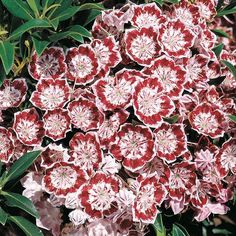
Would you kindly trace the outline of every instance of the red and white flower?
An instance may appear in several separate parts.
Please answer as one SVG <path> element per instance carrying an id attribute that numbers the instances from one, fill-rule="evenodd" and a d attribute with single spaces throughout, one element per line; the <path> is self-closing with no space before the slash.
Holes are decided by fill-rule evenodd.
<path id="1" fill-rule="evenodd" d="M 37 112 L 34 108 L 30 108 L 32 109 L 28 109 L 21 111 L 15 113 L 14 116 L 13 130 L 14 130 L 16 134 L 18 139 L 24 144 L 30 146 L 37 146 L 41 144 L 43 138 L 45 133 L 43 127 L 43 122 L 39 120 L 39 116 Z"/>
<path id="2" fill-rule="evenodd" d="M 98 60 L 100 66 L 100 70 L 97 75 L 99 77 L 103 77 L 108 75 L 110 68 L 112 68 L 118 65 L 121 60 L 121 56 L 119 51 L 119 47 L 114 37 L 110 36 L 103 39 L 104 40 L 94 39 L 91 44 L 91 45 L 94 50 L 96 57 Z"/>
<path id="3" fill-rule="evenodd" d="M 11 139 L 11 134 L 6 128 L 2 127 L 0 127 L 0 138 L 1 142 L 0 143 L 0 161 L 6 163 L 8 163 L 14 152 L 14 145 Z"/>
<path id="4" fill-rule="evenodd" d="M 61 162 L 68 162 L 68 161 L 70 157 L 68 154 L 68 150 L 62 147 L 62 145 L 59 145 L 59 146 L 53 143 L 54 144 L 49 144 L 43 151 L 40 155 L 41 161 L 41 166 L 47 168 L 48 168 L 52 167 L 54 163 Z"/>
<path id="5" fill-rule="evenodd" d="M 173 124 L 171 125 L 167 123 L 163 123 L 160 127 L 154 130 L 155 146 L 156 146 L 157 156 L 162 159 L 169 163 L 174 161 L 180 156 L 186 152 L 187 152 L 187 138 L 185 134 L 183 125 L 179 124 Z"/>
<path id="6" fill-rule="evenodd" d="M 0 88 L 0 110 L 4 110 L 9 108 L 12 107 L 18 107 L 25 99 L 28 87 L 27 88 L 26 80 L 22 78 L 18 78 L 20 79 L 16 79 L 13 81 L 7 80 L 9 79 L 4 80 L 3 84 Z"/>
<path id="7" fill-rule="evenodd" d="M 136 62 L 141 65 L 149 65 L 155 57 L 156 58 L 160 53 L 160 46 L 158 45 L 157 38 L 157 34 L 153 28 L 152 27 L 146 28 L 144 27 L 140 29 L 134 29 L 126 31 L 124 38 L 125 43 L 126 47 L 126 51 L 130 58 Z"/>
<path id="8" fill-rule="evenodd" d="M 165 199 L 167 194 L 167 190 L 166 189 L 162 184 L 158 183 L 158 179 L 154 176 L 152 176 L 141 180 L 140 184 L 139 182 L 139 187 L 137 191 L 136 198 L 134 201 L 133 210 L 133 220 L 136 221 L 141 222 L 139 221 L 149 224 L 153 224 L 159 211 L 157 210 L 157 206 L 160 206 Z"/>
<path id="9" fill-rule="evenodd" d="M 104 121 L 99 128 L 98 132 L 97 132 L 102 149 L 103 148 L 107 148 L 114 143 L 117 131 L 119 130 L 120 125 L 122 125 L 127 119 L 129 115 L 129 113 L 125 110 L 119 110 L 115 112 L 111 115 L 111 116 L 104 120 Z"/>
<path id="10" fill-rule="evenodd" d="M 68 113 L 71 119 L 71 123 L 77 128 L 79 128 L 85 132 L 94 129 L 98 129 L 104 119 L 104 116 L 99 110 L 94 102 L 83 99 L 78 99 L 80 100 L 70 102 L 68 105 L 67 110 L 68 108 Z"/>
<path id="11" fill-rule="evenodd" d="M 120 72 L 116 73 L 115 77 L 107 77 L 103 79 L 98 80 L 98 82 L 94 84 L 93 88 L 96 95 L 101 105 L 104 110 L 111 110 L 127 108 L 130 104 L 132 98 L 133 88 L 136 81 L 135 77 L 130 76 L 128 72 L 129 71 L 123 70 Z"/>
<path id="12" fill-rule="evenodd" d="M 144 69 L 143 73 L 147 74 L 153 78 L 155 78 L 159 81 L 160 81 L 164 89 L 164 92 L 171 98 L 175 99 L 179 97 L 182 93 L 184 89 L 183 85 L 184 85 L 186 78 L 186 71 L 180 66 L 175 64 L 174 60 L 166 56 L 163 56 L 153 61 L 150 67 Z"/>
<path id="13" fill-rule="evenodd" d="M 103 158 L 103 154 L 100 148 L 100 145 L 96 133 L 95 133 L 90 132 L 85 134 L 81 133 L 76 133 L 71 140 L 69 145 L 70 145 L 70 157 L 69 161 L 73 162 L 74 165 L 78 166 L 82 169 L 86 171 L 90 174 L 94 171 L 99 169 L 100 166 Z"/>
<path id="14" fill-rule="evenodd" d="M 138 118 L 142 121 L 147 125 L 151 127 L 159 127 L 164 119 L 161 118 L 170 116 L 171 115 L 175 108 L 174 104 L 171 100 L 168 95 L 163 95 L 163 87 L 161 83 L 156 79 L 154 79 L 150 78 L 145 80 L 141 82 L 135 87 L 135 91 L 133 95 L 133 101 L 135 112 Z"/>
<path id="15" fill-rule="evenodd" d="M 39 80 L 43 78 L 45 78 L 58 79 L 63 77 L 67 69 L 65 61 L 65 56 L 62 48 L 56 47 L 49 47 L 51 48 L 46 48 L 40 57 L 39 58 L 35 50 L 32 56 L 29 65 L 28 70 L 30 74 L 34 79 Z"/>
<path id="16" fill-rule="evenodd" d="M 202 103 L 195 107 L 194 109 L 189 115 L 189 120 L 191 124 L 193 129 L 200 133 L 212 137 L 210 138 L 215 138 L 222 137 L 224 134 L 226 128 L 226 124 L 225 123 L 226 119 L 223 113 L 212 105 L 207 103 Z"/>
<path id="17" fill-rule="evenodd" d="M 162 24 L 162 25 L 159 30 L 158 40 L 164 53 L 169 56 L 177 58 L 190 57 L 191 53 L 190 48 L 194 45 L 195 37 L 196 37 L 194 33 L 189 29 L 179 20 L 174 20 L 176 21 L 170 21 L 165 24 Z"/>
<path id="18" fill-rule="evenodd" d="M 230 172 L 234 174 L 236 174 L 236 139 L 231 139 L 226 142 L 223 145 L 217 154 L 216 157 L 217 168 L 221 176 L 224 177 Z"/>
<path id="19" fill-rule="evenodd" d="M 81 188 L 83 184 L 87 182 L 88 178 L 88 177 L 85 171 L 84 171 L 80 168 L 72 164 L 71 164 L 64 162 L 58 162 L 60 163 L 55 163 L 53 166 L 48 169 L 46 169 L 46 173 L 43 178 L 42 182 L 42 186 L 45 191 L 51 194 L 52 192 L 55 196 L 60 197 L 66 197 L 67 194 L 72 193 L 77 191 Z"/>
<path id="20" fill-rule="evenodd" d="M 159 28 L 161 23 L 162 23 L 165 21 L 165 17 L 162 15 L 161 11 L 154 2 L 149 4 L 135 5 L 132 6 L 133 16 L 131 20 L 131 24 L 136 27 L 140 28 L 145 27 L 150 27 Z"/>
<path id="21" fill-rule="evenodd" d="M 81 190 L 78 197 L 79 197 L 80 203 L 81 205 L 84 209 L 87 214 L 92 218 L 103 218 L 104 214 L 105 216 L 109 215 L 115 211 L 116 211 L 116 204 L 117 206 L 116 200 L 116 196 L 119 191 L 120 185 L 120 183 L 118 179 L 113 176 L 107 175 L 101 172 L 97 172 L 95 175 L 90 178 L 89 182 L 84 185 Z"/>
<path id="22" fill-rule="evenodd" d="M 207 21 L 211 21 L 212 19 L 216 14 L 215 5 L 215 1 L 213 0 L 198 0 L 195 2 L 199 10 L 200 16 L 202 18 L 206 20 Z"/>
<path id="23" fill-rule="evenodd" d="M 49 111 L 46 111 L 46 112 L 43 117 L 45 133 L 45 137 L 46 136 L 54 140 L 55 141 L 62 139 L 66 137 L 66 133 L 70 131 L 71 129 L 70 116 L 69 118 L 68 112 L 67 110 L 59 108 L 57 108 L 57 109 Z"/>
<path id="24" fill-rule="evenodd" d="M 146 127 L 137 125 L 136 126 L 129 124 L 124 124 L 121 128 L 117 135 L 117 140 L 114 145 L 111 146 L 110 151 L 115 158 L 119 161 L 123 160 L 122 164 L 126 169 L 134 172 L 142 168 L 145 164 L 153 159 L 155 153 L 154 149 L 154 145 L 153 138 L 151 131 Z"/>
<path id="25" fill-rule="evenodd" d="M 70 97 L 70 88 L 66 80 L 64 79 L 59 79 L 55 80 L 51 79 L 42 79 L 37 83 L 36 88 L 36 89 L 32 94 L 30 100 L 33 105 L 43 110 L 53 110 L 57 108 L 62 108 L 68 101 Z"/>
<path id="26" fill-rule="evenodd" d="M 98 60 L 96 57 L 95 53 L 91 46 L 89 45 L 83 44 L 85 45 L 81 45 L 77 48 L 72 48 L 68 49 L 66 56 L 66 61 L 68 69 L 67 72 L 67 78 L 72 81 L 79 85 L 84 85 L 94 80 L 94 78 L 98 72 L 99 71 L 99 67 Z"/>

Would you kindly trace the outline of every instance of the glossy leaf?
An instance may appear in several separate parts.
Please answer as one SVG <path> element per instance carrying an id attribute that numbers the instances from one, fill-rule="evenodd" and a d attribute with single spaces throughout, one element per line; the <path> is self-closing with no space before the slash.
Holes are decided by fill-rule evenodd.
<path id="1" fill-rule="evenodd" d="M 39 156 L 40 152 L 41 151 L 33 151 L 25 154 L 12 165 L 6 176 L 4 180 L 4 183 L 9 182 L 7 181 L 15 179 L 17 178 L 24 173 L 26 169 L 28 169 L 37 158 Z"/>
<path id="2" fill-rule="evenodd" d="M 57 16 L 53 18 L 53 20 L 57 20 L 57 18 L 59 22 L 62 21 L 64 21 L 74 16 L 78 11 L 78 7 L 76 6 L 72 6 L 66 9 L 58 15 Z"/>
<path id="3" fill-rule="evenodd" d="M 46 48 L 50 43 L 49 41 L 46 41 L 35 38 L 37 37 L 32 37 L 33 44 L 35 49 L 38 56 L 42 56 L 41 55 Z"/>
<path id="4" fill-rule="evenodd" d="M 179 3 L 181 1 L 179 0 L 165 0 L 165 2 L 169 2 L 175 4 Z"/>
<path id="5" fill-rule="evenodd" d="M 228 231 L 230 230 L 224 229 L 219 229 L 215 228 L 213 229 L 212 230 L 213 234 L 218 235 L 222 235 L 220 236 L 224 235 L 229 236 L 227 235 L 232 235 L 232 232 Z"/>
<path id="6" fill-rule="evenodd" d="M 4 81 L 6 77 L 6 73 L 3 67 L 2 63 L 0 63 L 0 86 L 2 86 L 3 82 Z"/>
<path id="7" fill-rule="evenodd" d="M 164 118 L 165 121 L 171 124 L 173 124 L 177 122 L 179 117 L 178 115 L 174 115 L 174 116 L 168 118 Z"/>
<path id="8" fill-rule="evenodd" d="M 104 10 L 105 9 L 102 4 L 90 3 L 86 3 L 84 4 L 79 7 L 79 11 L 86 10 L 96 9 L 97 10 Z"/>
<path id="9" fill-rule="evenodd" d="M 8 215 L 0 206 L 0 223 L 3 225 L 5 225 L 6 222 L 8 217 Z"/>
<path id="10" fill-rule="evenodd" d="M 25 197 L 20 194 L 7 192 L 2 192 L 2 195 L 5 197 L 6 201 L 5 203 L 9 206 L 12 207 L 16 207 L 21 209 L 25 211 L 31 215 L 37 218 L 39 218 L 39 215 L 34 205 L 29 199 Z"/>
<path id="11" fill-rule="evenodd" d="M 223 49 L 224 45 L 222 43 L 213 48 L 213 50 L 216 56 L 219 57 Z"/>
<path id="12" fill-rule="evenodd" d="M 34 19 L 30 20 L 19 27 L 14 31 L 12 33 L 9 38 L 11 40 L 15 40 L 17 39 L 25 32 L 35 28 L 46 28 L 51 27 L 51 25 L 47 20 L 39 19 Z"/>
<path id="13" fill-rule="evenodd" d="M 159 4 L 161 7 L 163 4 L 163 0 L 155 0 L 155 2 Z"/>
<path id="14" fill-rule="evenodd" d="M 36 0 L 26 0 L 28 4 L 33 11 L 36 15 L 39 15 L 39 1 L 38 0 L 34 1 Z"/>
<path id="15" fill-rule="evenodd" d="M 31 9 L 30 8 L 27 3 L 21 0 L 2 0 L 3 5 L 6 7 L 11 14 L 22 19 L 28 20 L 33 19 L 33 13 Z"/>
<path id="16" fill-rule="evenodd" d="M 230 62 L 223 60 L 222 61 L 228 68 L 233 74 L 233 75 L 236 81 L 236 69 Z"/>
<path id="17" fill-rule="evenodd" d="M 221 37 L 225 37 L 229 38 L 230 37 L 227 33 L 223 31 L 218 29 L 215 29 L 211 31 L 214 32 L 217 36 Z"/>
<path id="18" fill-rule="evenodd" d="M 189 235 L 186 229 L 181 225 L 177 224 L 173 224 L 172 232 L 172 236 L 189 236 Z"/>
<path id="19" fill-rule="evenodd" d="M 152 225 L 155 231 L 156 235 L 157 236 L 166 236 L 166 230 L 163 224 L 162 217 L 161 213 L 160 215 L 159 213 L 158 215 L 153 225 Z"/>
<path id="20" fill-rule="evenodd" d="M 13 65 L 14 61 L 14 45 L 7 41 L 0 41 L 0 57 L 6 74 L 8 74 L 10 71 Z"/>
<path id="21" fill-rule="evenodd" d="M 27 236 L 43 236 L 43 235 L 42 231 L 38 228 L 32 223 L 24 218 L 20 216 L 11 216 L 7 218 L 9 219 L 7 220 L 9 220 L 13 222 L 17 225 L 18 225 L 19 229 L 20 227 L 21 229 L 26 235 Z"/>
<path id="22" fill-rule="evenodd" d="M 100 14 L 101 14 L 101 11 L 96 9 L 93 9 L 89 11 L 87 15 L 86 13 L 86 17 L 87 17 L 84 23 L 82 24 L 85 26 L 89 24 L 90 22 L 94 21 L 96 17 Z"/>
<path id="23" fill-rule="evenodd" d="M 234 7 L 230 9 L 226 9 L 220 10 L 217 14 L 217 16 L 222 16 L 231 14 L 235 14 L 236 12 L 236 7 Z"/>
<path id="24" fill-rule="evenodd" d="M 230 120 L 231 120 L 236 123 L 236 116 L 234 115 L 229 115 Z"/>

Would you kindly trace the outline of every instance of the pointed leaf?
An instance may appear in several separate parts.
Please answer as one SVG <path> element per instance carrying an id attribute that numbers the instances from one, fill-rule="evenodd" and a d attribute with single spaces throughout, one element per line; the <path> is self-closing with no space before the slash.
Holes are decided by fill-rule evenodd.
<path id="1" fill-rule="evenodd" d="M 79 7 L 79 11 L 86 10 L 96 9 L 97 10 L 104 10 L 105 9 L 103 5 L 102 4 L 90 3 L 86 3 L 84 4 Z"/>
<path id="2" fill-rule="evenodd" d="M 178 224 L 173 224 L 172 232 L 172 236 L 189 236 L 188 232 L 187 231 L 182 225 Z"/>
<path id="3" fill-rule="evenodd" d="M 7 74 L 9 73 L 13 65 L 14 61 L 14 45 L 7 41 L 0 41 L 0 57 L 2 61 L 3 66 L 6 73 Z"/>
<path id="4" fill-rule="evenodd" d="M 50 43 L 50 42 L 38 39 L 36 37 L 32 37 L 33 44 L 38 56 L 40 57 L 43 52 Z"/>
<path id="5" fill-rule="evenodd" d="M 155 0 L 155 2 L 159 4 L 161 7 L 163 4 L 163 0 Z"/>
<path id="6" fill-rule="evenodd" d="M 162 217 L 161 213 L 160 215 L 159 213 L 158 215 L 153 225 L 152 225 L 155 231 L 156 235 L 157 236 L 166 236 L 166 230 L 163 224 Z"/>
<path id="7" fill-rule="evenodd" d="M 219 57 L 223 49 L 224 45 L 222 43 L 218 45 L 212 49 L 217 57 Z"/>
<path id="8" fill-rule="evenodd" d="M 20 216 L 12 216 L 8 217 L 8 221 L 9 220 L 13 222 L 21 228 L 22 230 L 26 235 L 27 236 L 43 236 L 43 235 L 42 231 L 38 228 L 32 223 L 24 218 Z"/>
<path id="9" fill-rule="evenodd" d="M 52 19 L 54 20 L 58 19 L 60 23 L 60 21 L 64 21 L 74 16 L 78 11 L 79 10 L 77 6 L 72 6 L 66 9 L 58 15 Z"/>
<path id="10" fill-rule="evenodd" d="M 6 75 L 5 71 L 2 64 L 2 63 L 0 63 L 0 87 L 2 86 L 4 79 L 5 81 Z"/>
<path id="11" fill-rule="evenodd" d="M 84 37 L 88 37 L 88 38 L 92 37 L 91 33 L 85 28 L 79 25 L 75 25 L 71 27 L 70 30 L 72 32 L 77 33 Z"/>
<path id="12" fill-rule="evenodd" d="M 6 222 L 8 217 L 8 215 L 0 206 L 0 223 L 3 225 L 5 225 Z"/>
<path id="13" fill-rule="evenodd" d="M 236 81 L 236 69 L 230 62 L 223 60 L 222 61 L 228 68 L 233 74 L 233 75 Z"/>
<path id="14" fill-rule="evenodd" d="M 229 117 L 232 121 L 236 123 L 236 116 L 234 115 L 229 115 Z"/>
<path id="15" fill-rule="evenodd" d="M 84 23 L 82 24 L 85 26 L 89 24 L 90 22 L 94 21 L 99 14 L 101 14 L 101 11 L 96 9 L 93 9 L 89 11 L 87 15 L 86 13 L 86 17 L 87 17 Z"/>
<path id="16" fill-rule="evenodd" d="M 3 5 L 6 7 L 11 14 L 22 19 L 27 20 L 33 19 L 33 13 L 31 9 L 29 7 L 24 1 L 20 0 L 2 0 Z"/>
<path id="17" fill-rule="evenodd" d="M 32 19 L 20 26 L 14 31 L 12 33 L 9 38 L 9 40 L 15 40 L 17 39 L 25 32 L 35 28 L 46 28 L 51 27 L 51 25 L 47 20 L 41 19 Z"/>
<path id="18" fill-rule="evenodd" d="M 215 29 L 211 31 L 214 32 L 217 36 L 221 37 L 225 37 L 230 38 L 230 37 L 227 33 L 223 31 L 218 29 Z"/>
<path id="19" fill-rule="evenodd" d="M 40 151 L 33 151 L 25 154 L 12 165 L 5 178 L 3 181 L 4 181 L 4 184 L 10 180 L 16 179 L 17 178 L 24 173 L 26 169 L 28 169 L 37 158 L 40 154 Z"/>
<path id="20" fill-rule="evenodd" d="M 12 207 L 16 207 L 21 209 L 25 211 L 31 215 L 37 218 L 39 218 L 39 215 L 33 203 L 27 198 L 19 194 L 15 193 L 6 192 L 2 192 L 2 195 L 5 197 L 6 201 L 5 203 L 9 206 Z"/>
<path id="21" fill-rule="evenodd" d="M 231 14 L 235 14 L 236 12 L 236 7 L 234 7 L 230 9 L 226 9 L 220 10 L 217 14 L 217 16 L 222 16 Z"/>
<path id="22" fill-rule="evenodd" d="M 36 0 L 26 0 L 28 4 L 33 11 L 36 15 L 39 15 L 39 5 L 40 7 L 39 2 L 38 0 L 34 1 Z"/>

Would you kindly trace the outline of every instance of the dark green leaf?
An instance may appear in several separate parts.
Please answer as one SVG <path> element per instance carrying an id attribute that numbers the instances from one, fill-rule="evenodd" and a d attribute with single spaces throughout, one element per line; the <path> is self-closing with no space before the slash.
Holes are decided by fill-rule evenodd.
<path id="1" fill-rule="evenodd" d="M 86 13 L 86 17 L 87 17 L 84 23 L 82 24 L 85 26 L 89 24 L 90 22 L 94 21 L 96 17 L 100 14 L 101 14 L 101 11 L 99 10 L 93 9 L 89 11 L 87 15 Z"/>
<path id="2" fill-rule="evenodd" d="M 12 216 L 8 217 L 8 221 L 9 220 L 13 222 L 21 228 L 22 230 L 26 235 L 27 236 L 43 236 L 43 235 L 42 231 L 38 228 L 32 223 L 24 218 L 20 216 Z"/>
<path id="3" fill-rule="evenodd" d="M 8 215 L 0 206 L 0 223 L 3 225 L 5 225 L 6 222 L 8 217 Z"/>
<path id="4" fill-rule="evenodd" d="M 234 115 L 229 115 L 229 117 L 232 121 L 236 123 L 236 116 Z"/>
<path id="5" fill-rule="evenodd" d="M 161 6 L 163 5 L 163 0 L 153 0 Z"/>
<path id="6" fill-rule="evenodd" d="M 12 165 L 6 176 L 4 180 L 4 183 L 9 182 L 7 181 L 15 179 L 17 178 L 24 173 L 26 169 L 28 169 L 37 158 L 40 154 L 40 151 L 33 151 L 25 154 Z"/>
<path id="7" fill-rule="evenodd" d="M 172 232 L 172 236 L 189 236 L 188 232 L 187 231 L 182 225 L 178 224 L 173 224 Z"/>
<path id="8" fill-rule="evenodd" d="M 223 49 L 224 45 L 222 43 L 218 45 L 212 49 L 217 57 L 219 57 Z"/>
<path id="9" fill-rule="evenodd" d="M 72 6 L 66 9 L 58 15 L 57 16 L 52 18 L 53 19 L 49 18 L 52 20 L 58 20 L 60 23 L 60 21 L 64 21 L 74 16 L 78 11 L 79 10 L 78 7 L 74 6 Z"/>
<path id="10" fill-rule="evenodd" d="M 155 231 L 156 235 L 157 236 L 166 236 L 166 230 L 163 224 L 162 217 L 161 213 L 160 215 L 159 213 L 158 215 L 153 225 L 152 225 Z"/>
<path id="11" fill-rule="evenodd" d="M 85 28 L 79 25 L 75 25 L 71 27 L 70 30 L 72 32 L 79 34 L 84 37 L 88 37 L 88 38 L 92 37 L 91 33 Z"/>
<path id="12" fill-rule="evenodd" d="M 231 14 L 235 14 L 236 12 L 236 7 L 231 8 L 233 9 L 225 9 L 218 11 L 217 16 L 222 16 Z"/>
<path id="13" fill-rule="evenodd" d="M 177 122 L 179 117 L 178 115 L 174 115 L 174 116 L 168 118 L 164 118 L 165 121 L 171 124 L 173 124 Z"/>
<path id="14" fill-rule="evenodd" d="M 50 22 L 50 23 L 54 29 L 55 30 L 57 30 L 59 24 L 59 20 L 60 19 L 56 18 L 48 21 Z"/>
<path id="15" fill-rule="evenodd" d="M 15 193 L 6 192 L 2 192 L 2 195 L 5 197 L 6 201 L 5 203 L 9 206 L 12 207 L 16 207 L 21 209 L 25 211 L 31 215 L 37 218 L 39 218 L 39 215 L 35 207 L 31 201 L 27 198 L 19 194 Z"/>
<path id="16" fill-rule="evenodd" d="M 179 3 L 181 1 L 179 0 L 164 0 L 165 2 L 169 2 L 175 4 Z"/>
<path id="17" fill-rule="evenodd" d="M 2 86 L 4 79 L 5 81 L 6 76 L 5 69 L 4 71 L 3 65 L 4 64 L 0 63 L 0 88 Z"/>
<path id="18" fill-rule="evenodd" d="M 213 229 L 212 230 L 213 234 L 228 235 L 232 235 L 232 232 L 231 232 L 226 229 L 219 229 L 215 228 Z"/>
<path id="19" fill-rule="evenodd" d="M 9 73 L 13 65 L 14 61 L 14 45 L 7 41 L 0 41 L 0 57 L 2 61 L 5 72 L 7 74 Z"/>
<path id="20" fill-rule="evenodd" d="M 28 20 L 33 19 L 33 13 L 31 9 L 29 7 L 24 1 L 20 0 L 2 0 L 2 2 L 4 5 L 8 10 L 11 14 L 22 19 Z"/>
<path id="21" fill-rule="evenodd" d="M 86 3 L 84 4 L 79 7 L 79 11 L 86 10 L 96 9 L 97 10 L 104 10 L 105 9 L 102 4 L 90 3 Z"/>
<path id="22" fill-rule="evenodd" d="M 39 1 L 38 0 L 34 1 L 36 0 L 26 0 L 28 4 L 33 11 L 36 15 L 37 17 L 39 14 L 39 9 L 40 11 L 39 6 L 40 8 Z"/>
<path id="23" fill-rule="evenodd" d="M 53 4 L 49 4 L 48 6 L 50 6 L 56 4 L 60 4 L 60 6 L 51 10 L 49 13 L 50 18 L 53 18 L 58 16 L 64 11 L 68 8 L 72 6 L 72 0 L 61 0 L 57 1 L 54 1 Z"/>
<path id="24" fill-rule="evenodd" d="M 43 52 L 50 43 L 50 42 L 39 39 L 35 38 L 37 37 L 32 37 L 33 44 L 38 56 L 40 57 Z"/>
<path id="25" fill-rule="evenodd" d="M 46 28 L 51 27 L 51 25 L 47 20 L 39 19 L 34 19 L 30 20 L 19 27 L 14 31 L 12 33 L 9 38 L 10 40 L 14 40 L 17 39 L 25 32 L 35 28 Z"/>
<path id="26" fill-rule="evenodd" d="M 215 29 L 211 31 L 214 32 L 217 36 L 221 37 L 225 37 L 229 38 L 230 37 L 227 33 L 223 31 L 218 29 Z"/>
<path id="27" fill-rule="evenodd" d="M 222 61 L 228 68 L 233 74 L 233 75 L 236 81 L 236 69 L 230 62 L 223 60 Z"/>

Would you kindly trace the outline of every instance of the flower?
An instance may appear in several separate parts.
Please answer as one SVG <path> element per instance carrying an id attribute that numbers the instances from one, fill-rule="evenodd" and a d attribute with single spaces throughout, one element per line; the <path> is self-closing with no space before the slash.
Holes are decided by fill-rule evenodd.
<path id="1" fill-rule="evenodd" d="M 23 78 L 19 78 L 12 81 L 5 79 L 0 89 L 0 110 L 5 110 L 12 107 L 19 107 L 20 105 L 25 99 L 28 87 L 27 88 L 26 80 Z"/>
<path id="2" fill-rule="evenodd" d="M 64 162 L 59 162 L 57 163 L 56 163 L 51 167 L 47 169 L 42 181 L 42 186 L 43 188 L 46 192 L 55 194 L 55 196 L 61 197 L 65 197 L 67 194 L 72 193 L 78 191 L 81 186 L 86 182 L 88 178 L 86 173 L 80 168 L 72 164 L 71 164 Z"/>
<path id="3" fill-rule="evenodd" d="M 111 146 L 110 151 L 113 156 L 119 161 L 123 160 L 122 164 L 126 169 L 134 172 L 135 171 L 142 168 L 145 164 L 153 159 L 154 155 L 154 146 L 153 137 L 151 131 L 146 127 L 137 125 L 135 126 L 130 124 L 122 125 L 120 130 L 117 134 L 117 140 L 114 145 Z"/>
<path id="4" fill-rule="evenodd" d="M 57 108 L 63 108 L 63 107 L 68 101 L 70 97 L 70 89 L 68 84 L 66 80 L 64 79 L 59 79 L 55 80 L 51 79 L 42 79 L 37 83 L 36 88 L 36 89 L 32 94 L 30 100 L 32 104 L 40 109 L 45 110 L 53 110 Z"/>
<path id="5" fill-rule="evenodd" d="M 14 116 L 13 130 L 14 130 L 16 134 L 18 139 L 24 144 L 28 146 L 36 146 L 40 145 L 44 136 L 45 132 L 43 128 L 43 123 L 40 119 L 39 121 L 39 116 L 37 112 L 34 108 L 29 108 L 31 109 L 27 109 L 15 113 Z"/>
<path id="6" fill-rule="evenodd" d="M 43 119 L 45 132 L 45 136 L 46 136 L 54 140 L 55 141 L 62 139 L 66 137 L 66 133 L 70 131 L 71 129 L 71 124 L 69 115 L 67 110 L 59 108 L 58 108 L 54 110 L 49 110 L 44 114 Z"/>
<path id="7" fill-rule="evenodd" d="M 0 146 L 0 158 L 1 162 L 8 163 L 14 152 L 14 145 L 11 139 L 11 134 L 6 128 L 2 127 L 0 127 L 0 141 L 1 139 Z"/>
<path id="8" fill-rule="evenodd" d="M 39 58 L 35 50 L 32 56 L 28 68 L 29 73 L 35 80 L 46 79 L 44 78 L 51 79 L 59 79 L 63 77 L 65 73 L 67 68 L 65 62 L 65 56 L 62 48 L 58 47 L 49 47 L 51 48 L 46 48 L 40 57 Z"/>
<path id="9" fill-rule="evenodd" d="M 196 35 L 179 20 L 175 20 L 169 21 L 165 24 L 162 24 L 159 30 L 158 41 L 164 53 L 169 56 L 177 58 L 190 57 L 191 55 L 190 49 L 194 44 L 195 39 Z"/>
<path id="10" fill-rule="evenodd" d="M 163 95 L 163 87 L 160 82 L 156 79 L 151 78 L 143 81 L 144 82 L 139 82 L 135 88 L 135 91 L 133 95 L 133 103 L 135 111 L 136 116 L 147 125 L 151 127 L 159 127 L 163 121 L 163 117 L 167 117 L 172 114 L 175 108 L 174 104 L 171 100 L 167 95 Z"/>
<path id="11" fill-rule="evenodd" d="M 141 65 L 149 65 L 153 59 L 159 55 L 160 53 L 160 47 L 158 44 L 157 38 L 157 34 L 153 28 L 151 27 L 147 28 L 143 27 L 140 29 L 135 29 L 127 30 L 125 34 L 124 39 L 126 47 L 126 51 L 130 58 L 136 62 Z"/>
<path id="12" fill-rule="evenodd" d="M 80 85 L 84 85 L 92 81 L 93 81 L 94 77 L 98 72 L 98 66 L 99 68 L 98 60 L 93 49 L 90 45 L 81 45 L 77 48 L 71 48 L 67 50 L 66 57 L 66 61 L 68 69 L 66 75 L 69 80 L 73 81 L 77 84 Z"/>

